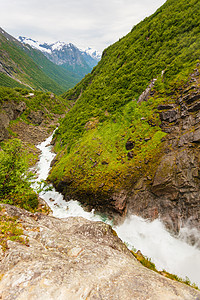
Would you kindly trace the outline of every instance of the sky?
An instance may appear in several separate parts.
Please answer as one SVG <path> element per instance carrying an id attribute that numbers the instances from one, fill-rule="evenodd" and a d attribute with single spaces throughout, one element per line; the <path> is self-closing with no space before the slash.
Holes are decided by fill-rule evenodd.
<path id="1" fill-rule="evenodd" d="M 0 0 L 0 18 L 1 22 L 0 27 L 15 37 L 20 35 L 31 38 L 40 42 L 52 42 L 61 41 L 74 44 L 78 47 L 91 47 L 99 51 L 101 51 L 118 40 L 129 32 L 138 23 L 146 17 L 152 14 L 159 7 L 167 1 L 165 0 L 76 0 Z"/>

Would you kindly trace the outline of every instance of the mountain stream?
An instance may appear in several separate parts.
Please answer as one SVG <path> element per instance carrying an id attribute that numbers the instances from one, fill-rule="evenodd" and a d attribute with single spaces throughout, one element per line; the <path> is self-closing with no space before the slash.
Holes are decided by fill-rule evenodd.
<path id="1" fill-rule="evenodd" d="M 200 250 L 197 245 L 191 246 L 185 242 L 185 236 L 187 236 L 189 229 L 185 228 L 181 229 L 179 238 L 172 236 L 165 228 L 161 221 L 157 219 L 151 222 L 140 217 L 133 215 L 126 218 L 123 224 L 117 226 L 113 226 L 112 221 L 105 216 L 97 213 L 93 210 L 90 212 L 86 212 L 78 201 L 74 201 L 72 200 L 67 202 L 62 198 L 64 197 L 53 188 L 51 189 L 53 190 L 40 193 L 40 197 L 49 205 L 53 212 L 53 217 L 62 218 L 81 216 L 92 221 L 102 221 L 111 225 L 121 239 L 125 242 L 129 249 L 133 249 L 140 250 L 144 256 L 150 258 L 158 270 L 165 270 L 178 276 L 184 279 L 189 278 L 190 281 L 200 287 Z M 35 168 L 35 170 L 38 176 L 37 181 L 44 180 L 46 179 L 50 170 L 50 166 L 51 162 L 55 156 L 51 151 L 50 143 L 52 139 L 52 135 L 43 142 L 37 146 L 41 151 L 40 159 Z M 36 187 L 37 183 L 33 185 Z"/>

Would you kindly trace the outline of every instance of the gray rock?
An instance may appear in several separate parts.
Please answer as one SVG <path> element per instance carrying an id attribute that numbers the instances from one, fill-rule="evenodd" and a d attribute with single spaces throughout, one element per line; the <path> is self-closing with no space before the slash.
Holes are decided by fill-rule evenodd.
<path id="1" fill-rule="evenodd" d="M 158 105 L 157 109 L 160 110 L 167 110 L 175 108 L 174 107 L 174 105 L 172 104 L 161 104 L 163 105 Z"/>
<path id="2" fill-rule="evenodd" d="M 18 216 L 20 222 L 24 230 L 24 235 L 29 238 L 29 247 L 12 241 L 8 241 L 8 249 L 5 253 L 1 252 L 0 271 L 3 276 L 0 282 L 0 297 L 4 300 L 20 300 L 25 299 L 32 300 L 36 299 L 41 300 L 52 300 L 57 299 L 61 300 L 100 299 L 108 300 L 112 299 L 127 300 L 142 299 L 147 300 L 165 299 L 190 300 L 200 298 L 200 292 L 190 287 L 166 278 L 142 266 L 134 257 L 113 231 L 111 227 L 101 222 L 93 222 L 80 218 L 70 218 L 62 220 L 39 214 L 32 214 L 18 208 L 7 205 L 3 205 L 8 216 Z"/>
<path id="3" fill-rule="evenodd" d="M 169 110 L 171 111 L 166 111 L 158 113 L 160 114 L 160 118 L 162 122 L 163 121 L 171 123 L 177 121 L 178 117 L 178 112 L 175 110 Z"/>
<path id="4" fill-rule="evenodd" d="M 42 116 L 44 116 L 44 112 L 42 111 L 38 111 L 34 112 L 36 111 L 31 111 L 27 118 L 28 118 L 28 119 L 32 124 L 39 125 L 42 123 L 44 117 Z"/>
<path id="5" fill-rule="evenodd" d="M 195 101 L 200 99 L 200 94 L 196 93 L 198 94 L 194 93 L 196 94 L 192 93 L 191 95 L 190 93 L 188 94 L 183 97 L 183 101 L 184 101 L 188 104 L 190 104 L 194 102 Z"/>
<path id="6" fill-rule="evenodd" d="M 191 112 L 195 112 L 200 110 L 200 102 L 195 102 L 193 105 L 188 108 L 188 111 Z"/>
<path id="7" fill-rule="evenodd" d="M 134 148 L 135 144 L 135 142 L 130 140 L 130 138 L 126 143 L 125 148 L 126 146 L 126 150 L 132 150 Z"/>
<path id="8" fill-rule="evenodd" d="M 144 102 L 142 101 L 147 101 L 150 96 L 151 96 L 151 92 L 154 86 L 157 79 L 153 79 L 150 83 L 148 87 L 146 89 L 139 97 L 137 103 Z"/>
<path id="9" fill-rule="evenodd" d="M 17 103 L 13 101 L 4 101 L 1 106 L 0 109 L 1 109 L 0 118 L 0 141 L 4 141 L 3 140 L 8 138 L 9 136 L 9 132 L 8 134 L 7 128 L 9 125 L 11 120 L 14 120 L 22 114 L 26 108 L 26 104 L 23 102 Z"/>

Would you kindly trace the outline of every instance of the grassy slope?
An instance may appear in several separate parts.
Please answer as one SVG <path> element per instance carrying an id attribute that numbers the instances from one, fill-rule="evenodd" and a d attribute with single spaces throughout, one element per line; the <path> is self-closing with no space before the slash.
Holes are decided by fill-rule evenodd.
<path id="1" fill-rule="evenodd" d="M 63 91 L 70 88 L 74 87 L 74 85 L 78 83 L 82 78 L 82 77 L 75 74 L 75 73 L 56 65 L 49 60 L 39 51 L 34 49 L 29 46 L 26 47 L 28 48 L 24 48 L 25 52 L 34 60 L 37 65 L 41 67 L 42 71 L 48 76 L 60 85 L 63 89 Z"/>
<path id="2" fill-rule="evenodd" d="M 39 89 L 45 91 L 51 91 L 56 93 L 60 93 L 64 90 L 56 82 L 46 75 L 34 61 L 21 49 L 13 41 L 7 40 L 1 33 L 0 38 L 0 61 L 2 65 L 6 68 L 8 72 L 14 76 L 14 77 L 22 82 L 22 84 L 31 86 L 34 89 Z M 4 85 L 14 87 L 16 85 L 10 81 L 5 79 L 5 74 L 3 79 L 0 83 L 0 85 Z"/>
<path id="3" fill-rule="evenodd" d="M 51 92 L 46 93 L 39 91 L 34 91 L 34 96 L 29 96 L 29 90 L 25 89 L 17 88 L 14 89 L 0 86 L 0 111 L 4 113 L 4 108 L 2 109 L 2 105 L 5 102 L 26 103 L 26 109 L 20 117 L 10 122 L 10 126 L 7 129 L 12 137 L 14 137 L 0 143 L 0 202 L 16 205 L 29 210 L 34 210 L 37 208 L 38 202 L 37 196 L 30 186 L 30 183 L 28 179 L 28 170 L 33 163 L 36 163 L 37 156 L 35 146 L 24 136 L 22 141 L 15 139 L 16 133 L 9 129 L 15 127 L 19 121 L 19 125 L 23 121 L 25 131 L 25 123 L 31 124 L 31 121 L 28 117 L 31 111 L 42 111 L 44 115 L 42 116 L 44 121 L 42 127 L 44 132 L 49 130 L 52 131 L 55 127 L 55 120 L 57 120 L 59 116 L 65 113 L 67 108 L 66 101 L 62 97 L 56 96 L 53 97 Z M 39 132 L 39 136 L 41 133 L 41 126 L 37 129 Z M 30 133 L 28 125 L 27 126 L 27 131 Z"/>
<path id="4" fill-rule="evenodd" d="M 26 86 L 22 84 L 21 84 L 17 81 L 15 80 L 3 73 L 0 73 L 0 85 L 2 86 L 14 88 L 16 87 L 21 88 L 25 88 Z"/>
<path id="5" fill-rule="evenodd" d="M 162 147 L 162 138 L 165 134 L 159 129 L 159 120 L 156 110 L 157 105 L 164 102 L 173 101 L 169 95 L 174 91 L 175 87 L 185 81 L 200 57 L 200 3 L 196 0 L 185 1 L 181 0 L 169 0 L 152 15 L 134 27 L 128 35 L 104 51 L 102 59 L 92 73 L 88 75 L 73 89 L 63 96 L 70 101 L 77 101 L 62 123 L 57 133 L 57 148 L 60 156 L 59 161 L 53 168 L 50 179 L 56 183 L 63 180 L 69 184 L 65 188 L 68 193 L 80 195 L 87 193 L 87 198 L 92 193 L 91 200 L 96 196 L 106 194 L 132 185 L 141 174 L 152 176 Z M 149 101 L 139 105 L 135 101 L 152 79 L 158 77 L 156 84 L 157 91 Z M 135 142 L 135 146 L 132 155 L 132 159 L 128 158 L 125 145 L 128 138 Z M 160 78 L 162 70 L 165 70 L 164 77 Z"/>

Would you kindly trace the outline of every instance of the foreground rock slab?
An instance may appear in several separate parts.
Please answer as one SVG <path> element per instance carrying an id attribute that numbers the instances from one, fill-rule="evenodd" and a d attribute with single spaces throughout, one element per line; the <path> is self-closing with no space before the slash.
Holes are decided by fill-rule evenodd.
<path id="1" fill-rule="evenodd" d="M 9 240 L 7 243 L 8 248 L 5 252 L 1 250 L 0 272 L 2 278 L 0 282 L 0 299 L 7 300 L 27 300 L 42 299 L 46 300 L 57 299 L 61 300 L 96 299 L 110 300 L 157 299 L 165 300 L 180 299 L 191 299 L 200 300 L 200 292 L 183 284 L 168 279 L 142 266 L 133 256 L 127 248 L 116 235 L 110 226 L 100 222 L 93 222 L 80 218 L 59 219 L 37 213 L 33 214 L 13 206 L 5 205 L 1 205 L 1 214 L 3 213 L 7 216 L 17 216 L 18 218 L 16 222 L 22 226 L 25 236 L 29 239 L 28 246 Z"/>

